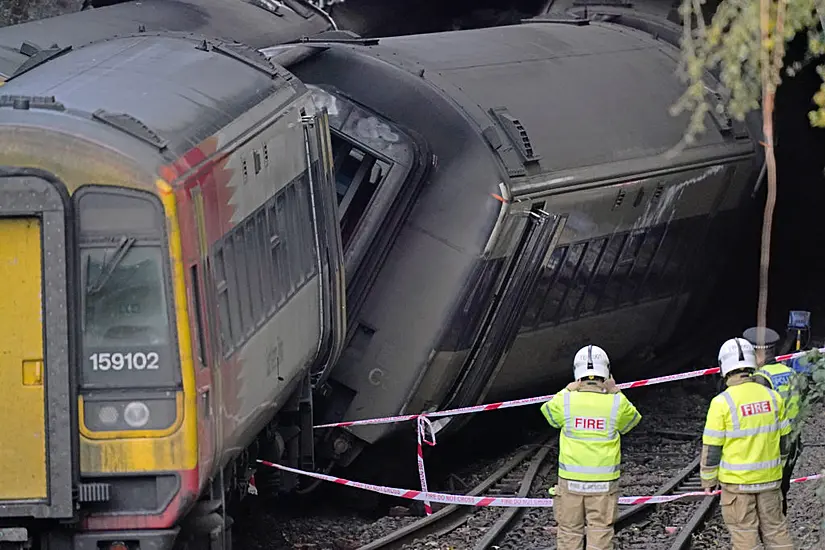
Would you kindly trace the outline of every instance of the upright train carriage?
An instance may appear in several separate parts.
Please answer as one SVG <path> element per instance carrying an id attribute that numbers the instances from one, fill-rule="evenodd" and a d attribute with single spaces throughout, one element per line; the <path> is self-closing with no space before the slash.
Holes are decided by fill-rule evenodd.
<path id="1" fill-rule="evenodd" d="M 299 46 L 283 45 L 263 50 L 313 87 L 319 103 L 329 108 L 332 131 L 381 160 L 398 146 L 382 136 L 406 134 L 437 158 L 437 169 L 411 176 L 405 185 L 422 189 L 416 202 L 397 230 L 397 238 L 384 247 L 385 263 L 373 273 L 368 290 L 351 291 L 359 281 L 348 280 L 348 343 L 318 402 L 323 423 L 447 409 L 552 390 L 569 381 L 571 359 L 577 348 L 596 340 L 610 352 L 619 376 L 628 376 L 672 339 L 676 327 L 700 314 L 721 259 L 733 243 L 739 214 L 760 169 L 761 156 L 750 128 L 714 111 L 708 116 L 706 133 L 694 144 L 677 150 L 687 119 L 668 114 L 684 88 L 676 76 L 679 29 L 657 19 L 632 13 L 606 18 L 593 9 L 589 17 L 544 17 L 505 27 L 357 41 L 318 40 Z M 408 427 L 387 424 L 351 427 L 326 436 L 330 445 L 319 452 L 345 465 L 363 448 Z M 349 148 L 336 150 L 336 175 L 343 184 L 354 181 L 380 194 L 386 182 L 348 178 Z M 438 420 L 437 430 L 457 429 L 467 417 Z M 708 75 L 708 87 L 719 89 L 718 82 Z M 349 251 L 345 249 L 348 275 L 351 271 Z"/>
<path id="2" fill-rule="evenodd" d="M 33 21 L 18 25 L 0 28 L 0 82 L 43 58 L 63 54 L 66 50 L 94 41 L 141 32 L 185 32 L 240 42 L 255 49 L 335 30 L 336 24 L 326 13 L 307 0 L 285 0 L 276 4 L 271 2 L 249 2 L 245 0 L 130 0 L 99 8 Z"/>
<path id="3" fill-rule="evenodd" d="M 4 286 L 0 301 L 0 415 L 5 420 L 0 439 L 0 525 L 3 540 L 47 550 L 170 549 L 174 540 L 207 549 L 210 537 L 228 549 L 226 503 L 245 490 L 249 464 L 260 452 L 303 468 L 313 468 L 311 383 L 326 376 L 340 353 L 344 328 L 343 267 L 326 115 L 315 108 L 310 91 L 297 79 L 250 48 L 221 40 L 144 33 L 97 42 L 51 57 L 8 79 L 0 90 L 0 273 Z"/>

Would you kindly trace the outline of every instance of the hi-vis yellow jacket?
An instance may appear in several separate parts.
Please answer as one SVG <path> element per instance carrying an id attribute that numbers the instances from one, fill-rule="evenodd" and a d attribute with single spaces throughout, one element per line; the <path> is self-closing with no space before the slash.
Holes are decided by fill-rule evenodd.
<path id="1" fill-rule="evenodd" d="M 621 393 L 609 393 L 602 383 L 594 381 L 584 381 L 575 392 L 566 388 L 540 407 L 550 425 L 561 430 L 558 474 L 560 478 L 577 481 L 610 481 L 618 479 L 620 475 L 621 452 L 620 435 L 626 434 L 640 422 L 641 416 L 631 402 Z"/>
<path id="2" fill-rule="evenodd" d="M 705 457 L 716 453 L 703 452 L 701 475 L 703 485 L 708 486 L 717 479 L 721 483 L 746 485 L 770 483 L 782 479 L 782 460 L 779 440 L 791 431 L 790 423 L 785 417 L 784 401 L 777 392 L 743 377 L 741 381 L 736 381 L 711 401 L 703 435 L 703 444 L 708 448 L 721 448 L 721 458 L 705 461 Z"/>
<path id="3" fill-rule="evenodd" d="M 762 376 L 770 382 L 773 389 L 778 392 L 785 402 L 786 416 L 787 420 L 792 424 L 797 418 L 799 411 L 799 403 L 800 397 L 799 393 L 791 384 L 791 379 L 794 374 L 794 370 L 780 363 L 765 365 L 756 372 L 753 376 Z"/>

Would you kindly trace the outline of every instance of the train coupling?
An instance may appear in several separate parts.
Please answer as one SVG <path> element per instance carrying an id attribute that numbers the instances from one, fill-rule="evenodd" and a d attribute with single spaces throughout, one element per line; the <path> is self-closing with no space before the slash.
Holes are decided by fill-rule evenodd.
<path id="1" fill-rule="evenodd" d="M 148 530 L 105 532 L 90 532 L 74 535 L 71 550 L 171 550 L 174 546 L 180 529 Z"/>

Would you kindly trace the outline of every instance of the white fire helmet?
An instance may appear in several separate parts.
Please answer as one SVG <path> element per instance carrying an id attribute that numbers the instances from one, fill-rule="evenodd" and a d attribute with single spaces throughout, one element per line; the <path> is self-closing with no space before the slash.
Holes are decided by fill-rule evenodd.
<path id="1" fill-rule="evenodd" d="M 574 360 L 574 380 L 580 380 L 589 376 L 596 376 L 606 379 L 610 378 L 610 365 L 608 355 L 602 348 L 593 345 L 589 345 L 580 349 L 576 354 Z"/>
<path id="2" fill-rule="evenodd" d="M 733 338 L 725 342 L 720 348 L 718 358 L 719 366 L 723 377 L 728 375 L 732 371 L 745 368 L 756 369 L 757 365 L 755 349 L 751 343 L 742 338 Z"/>

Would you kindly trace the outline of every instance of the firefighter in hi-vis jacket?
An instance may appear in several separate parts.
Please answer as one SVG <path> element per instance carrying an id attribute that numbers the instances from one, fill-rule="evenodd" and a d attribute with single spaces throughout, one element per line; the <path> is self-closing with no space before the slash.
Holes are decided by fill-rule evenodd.
<path id="1" fill-rule="evenodd" d="M 596 346 L 589 345 L 579 350 L 574 359 L 574 382 L 541 406 L 542 412 L 550 425 L 561 430 L 560 437 L 558 482 L 554 503 L 555 516 L 558 525 L 557 550 L 582 550 L 586 532 L 587 550 L 607 550 L 613 548 L 614 524 L 618 510 L 618 480 L 620 476 L 621 449 L 620 436 L 626 434 L 640 422 L 641 416 L 632 403 L 616 388 L 611 376 L 608 356 L 604 350 Z"/>
<path id="2" fill-rule="evenodd" d="M 733 550 L 750 550 L 760 547 L 760 533 L 766 549 L 792 549 L 793 545 L 782 509 L 782 497 L 780 489 L 782 469 L 791 428 L 785 416 L 785 403 L 777 392 L 753 381 L 752 375 L 757 365 L 755 350 L 746 339 L 735 338 L 725 342 L 720 349 L 718 357 L 721 373 L 728 388 L 713 399 L 709 408 L 703 436 L 703 448 L 701 458 L 701 480 L 706 492 L 710 492 L 721 484 L 721 505 L 723 518 L 730 532 Z"/>

